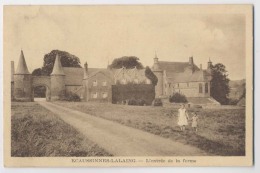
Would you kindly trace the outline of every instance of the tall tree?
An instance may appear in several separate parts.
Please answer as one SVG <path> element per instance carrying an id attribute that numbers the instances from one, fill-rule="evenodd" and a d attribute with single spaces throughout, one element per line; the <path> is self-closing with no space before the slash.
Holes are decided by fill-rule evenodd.
<path id="1" fill-rule="evenodd" d="M 33 73 L 33 75 L 42 75 L 47 76 L 45 75 L 50 75 L 53 69 L 53 68 L 55 61 L 56 55 L 59 55 L 61 60 L 61 65 L 64 67 L 81 67 L 80 59 L 76 56 L 69 53 L 65 51 L 56 50 L 52 50 L 52 51 L 44 56 L 44 59 L 43 66 L 40 70 L 39 68 L 34 70 Z"/>
<path id="2" fill-rule="evenodd" d="M 118 69 L 124 67 L 128 69 L 130 69 L 136 67 L 138 69 L 142 69 L 145 67 L 139 62 L 139 58 L 134 56 L 122 56 L 124 57 L 114 59 L 111 65 L 108 66 L 111 68 Z"/>
<path id="3" fill-rule="evenodd" d="M 229 91 L 230 93 L 229 83 L 230 79 L 229 81 L 228 75 L 226 69 L 226 68 L 223 64 L 219 63 L 212 65 L 211 70 L 212 68 L 212 73 L 211 90 L 211 96 L 215 99 L 222 104 L 228 104 L 229 100 L 228 97 Z"/>

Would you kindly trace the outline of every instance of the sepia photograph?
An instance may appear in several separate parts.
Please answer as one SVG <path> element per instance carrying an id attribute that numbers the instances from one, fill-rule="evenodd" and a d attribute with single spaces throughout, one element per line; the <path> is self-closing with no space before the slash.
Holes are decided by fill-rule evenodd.
<path id="1" fill-rule="evenodd" d="M 137 5 L 57 6 L 53 5 L 47 6 L 34 5 L 28 6 L 7 5 L 3 7 L 4 99 L 4 161 L 6 167 L 55 166 L 195 166 L 253 166 L 253 57 L 253 5 Z"/>

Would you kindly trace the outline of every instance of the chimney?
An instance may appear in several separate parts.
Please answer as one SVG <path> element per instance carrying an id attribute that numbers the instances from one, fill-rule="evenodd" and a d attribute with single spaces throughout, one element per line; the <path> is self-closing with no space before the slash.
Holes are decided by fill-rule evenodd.
<path id="1" fill-rule="evenodd" d="M 88 65 L 87 61 L 84 65 L 84 79 L 86 79 L 88 75 Z"/>
<path id="2" fill-rule="evenodd" d="M 194 57 L 189 57 L 189 63 L 190 65 L 194 65 L 193 58 Z"/>

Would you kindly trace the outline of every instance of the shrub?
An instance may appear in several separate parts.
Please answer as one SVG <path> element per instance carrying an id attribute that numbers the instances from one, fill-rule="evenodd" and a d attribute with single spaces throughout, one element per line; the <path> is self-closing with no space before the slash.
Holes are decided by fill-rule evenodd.
<path id="1" fill-rule="evenodd" d="M 143 106 L 147 103 L 145 103 L 145 100 L 141 99 L 135 99 L 133 98 L 128 101 L 128 105 L 132 105 Z"/>
<path id="2" fill-rule="evenodd" d="M 133 99 L 129 99 L 128 104 L 129 105 L 137 105 L 137 100 L 132 98 Z"/>
<path id="3" fill-rule="evenodd" d="M 71 92 L 68 92 L 68 94 L 67 92 L 64 98 L 64 99 L 61 100 L 70 101 L 77 102 L 81 101 L 80 97 L 76 94 Z"/>
<path id="4" fill-rule="evenodd" d="M 236 104 L 240 101 L 237 99 L 229 99 L 229 103 L 227 104 L 232 105 L 238 105 Z"/>
<path id="5" fill-rule="evenodd" d="M 145 101 L 142 99 L 137 99 L 137 105 L 142 106 L 144 106 L 145 105 Z"/>
<path id="6" fill-rule="evenodd" d="M 159 98 L 155 98 L 152 104 L 154 106 L 163 106 L 162 100 Z"/>
<path id="7" fill-rule="evenodd" d="M 120 84 L 114 85 L 112 85 L 112 103 L 115 104 L 118 102 L 122 104 L 124 100 L 129 100 L 130 102 L 129 106 L 130 105 L 133 105 L 132 104 L 130 100 L 135 99 L 140 99 L 144 100 L 146 105 L 151 105 L 151 104 L 155 97 L 155 86 L 151 84 L 135 84 L 129 83 L 125 85 Z"/>
<path id="8" fill-rule="evenodd" d="M 169 97 L 169 102 L 170 102 L 173 103 L 171 102 L 180 103 L 186 103 L 187 101 L 186 96 L 182 94 L 178 93 L 175 93 Z"/>

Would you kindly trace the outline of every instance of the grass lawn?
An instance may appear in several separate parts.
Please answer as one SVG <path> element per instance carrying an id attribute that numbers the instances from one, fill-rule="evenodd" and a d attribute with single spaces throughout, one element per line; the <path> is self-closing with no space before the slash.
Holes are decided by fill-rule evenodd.
<path id="1" fill-rule="evenodd" d="M 190 125 L 185 132 L 181 132 L 177 124 L 177 113 L 177 109 L 175 108 L 154 107 L 148 106 L 137 106 L 115 105 L 107 103 L 61 102 L 54 102 L 57 104 L 106 119 L 114 121 L 122 124 L 149 132 L 176 141 L 198 147 L 211 155 L 236 156 L 240 156 L 245 155 L 245 109 L 237 108 L 239 109 L 191 109 L 187 111 L 191 112 L 196 111 L 199 116 L 198 125 L 198 133 L 192 131 Z"/>
<path id="2" fill-rule="evenodd" d="M 16 157 L 37 157 L 50 156 L 54 157 L 63 156 L 109 156 L 110 154 L 105 151 L 92 142 L 87 139 L 77 131 L 69 125 L 60 119 L 51 112 L 34 102 L 13 102 L 11 109 L 12 114 L 11 119 L 11 156 Z"/>

